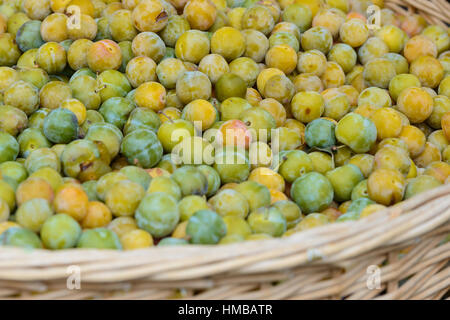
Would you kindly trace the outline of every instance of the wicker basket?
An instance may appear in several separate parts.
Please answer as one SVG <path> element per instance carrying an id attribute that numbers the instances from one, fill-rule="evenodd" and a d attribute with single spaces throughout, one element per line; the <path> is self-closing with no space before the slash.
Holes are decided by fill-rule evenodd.
<path id="1" fill-rule="evenodd" d="M 450 3 L 446 0 L 385 0 L 385 7 L 390 9 L 405 16 L 407 16 L 413 13 L 417 13 L 424 17 L 425 20 L 430 24 L 436 24 L 444 27 L 448 27 L 450 20 Z"/>
<path id="2" fill-rule="evenodd" d="M 372 215 L 362 220 L 333 224 L 305 231 L 286 238 L 218 246 L 158 247 L 148 249 L 124 252 L 104 250 L 27 251 L 13 248 L 0 248 L 0 299 L 158 299 L 177 298 L 202 299 L 442 299 L 450 289 L 450 185 L 447 184 Z M 416 9 L 428 22 L 443 25 L 450 22 L 450 5 L 444 0 L 387 0 L 385 6 L 406 15 Z M 77 274 L 81 280 L 81 288 L 77 290 L 76 281 Z"/>

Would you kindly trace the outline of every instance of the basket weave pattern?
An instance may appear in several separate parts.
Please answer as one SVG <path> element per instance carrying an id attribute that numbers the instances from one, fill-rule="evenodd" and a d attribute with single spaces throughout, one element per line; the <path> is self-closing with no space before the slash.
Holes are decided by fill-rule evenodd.
<path id="1" fill-rule="evenodd" d="M 148 249 L 124 252 L 103 250 L 26 251 L 14 248 L 0 248 L 0 299 L 164 299 L 171 298 L 210 299 L 443 299 L 450 288 L 450 185 L 445 185 L 360 220 L 333 224 L 301 232 L 286 238 L 218 246 L 155 247 Z M 450 22 L 450 4 L 445 0 L 386 0 L 384 6 L 404 15 L 419 13 L 430 23 L 445 26 Z M 81 272 L 81 290 L 67 290 L 68 270 L 69 266 L 78 266 Z M 379 279 L 378 283 L 371 284 L 371 279 Z"/>

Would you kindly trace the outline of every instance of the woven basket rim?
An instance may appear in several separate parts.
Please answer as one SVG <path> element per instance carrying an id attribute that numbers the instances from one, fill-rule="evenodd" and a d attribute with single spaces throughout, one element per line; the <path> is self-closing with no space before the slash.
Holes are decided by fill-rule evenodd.
<path id="1" fill-rule="evenodd" d="M 413 242 L 427 234 L 450 233 L 450 183 L 418 195 L 398 204 L 379 211 L 361 220 L 335 223 L 299 232 L 288 237 L 224 245 L 202 246 L 195 245 L 154 247 L 129 251 L 86 249 L 49 250 L 43 249 L 28 250 L 19 248 L 5 247 L 0 248 L 0 279 L 19 280 L 60 279 L 66 277 L 66 267 L 70 265 L 81 265 L 87 274 L 82 280 L 88 282 L 111 282 L 131 280 L 143 277 L 150 277 L 156 281 L 167 281 L 195 279 L 238 269 L 240 274 L 251 274 L 265 272 L 271 272 L 296 266 L 314 267 L 335 265 L 382 248 L 394 247 L 400 243 Z"/>
<path id="2" fill-rule="evenodd" d="M 282 298 L 303 299 L 347 295 L 354 299 L 370 299 L 386 289 L 383 299 L 441 297 L 448 291 L 450 278 L 450 241 L 442 245 L 442 240 L 450 234 L 450 184 L 446 184 L 356 221 L 335 223 L 299 232 L 288 237 L 213 246 L 168 246 L 126 251 L 86 249 L 71 249 L 54 251 L 43 249 L 28 250 L 10 247 L 0 247 L 0 284 L 5 283 L 21 290 L 45 291 L 56 281 L 67 278 L 67 266 L 80 266 L 83 273 L 83 283 L 91 284 L 92 292 L 70 293 L 71 297 L 81 299 L 89 297 L 98 290 L 128 290 L 131 284 L 125 282 L 136 280 L 143 281 L 141 288 L 136 287 L 137 293 L 124 294 L 127 299 L 143 296 L 149 299 L 165 298 L 169 288 L 201 287 L 212 289 L 196 296 L 201 299 L 219 298 L 227 295 L 237 299 Z M 445 0 L 384 0 L 384 7 L 403 15 L 421 14 L 428 23 L 448 28 L 450 24 L 450 4 Z M 369 264 L 380 265 L 385 259 L 390 256 L 388 265 L 384 266 L 387 281 L 379 291 L 368 292 L 361 289 L 365 286 L 362 270 Z M 285 278 L 291 279 L 276 289 L 262 287 L 253 293 L 254 282 Z M 65 291 L 58 288 L 53 292 L 36 296 L 50 299 L 68 296 Z M 350 271 L 341 277 L 328 279 L 331 267 L 343 268 Z M 397 261 L 398 251 L 409 246 L 413 247 L 412 252 L 404 261 Z M 401 272 L 403 276 L 414 275 L 405 285 L 399 288 L 397 278 Z M 248 285 L 233 287 L 233 284 L 247 281 Z M 305 288 L 298 291 L 299 284 Z M 287 270 L 292 270 L 293 274 L 288 274 Z M 223 286 L 215 289 L 218 284 Z"/>

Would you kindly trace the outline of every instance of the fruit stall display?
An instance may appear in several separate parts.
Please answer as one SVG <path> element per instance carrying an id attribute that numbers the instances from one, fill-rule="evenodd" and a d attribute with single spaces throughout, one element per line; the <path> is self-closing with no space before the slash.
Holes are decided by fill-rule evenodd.
<path id="1" fill-rule="evenodd" d="M 450 287 L 450 4 L 440 0 L 0 0 L 0 298 L 27 299 L 157 299 L 180 298 L 217 299 L 442 299 Z"/>

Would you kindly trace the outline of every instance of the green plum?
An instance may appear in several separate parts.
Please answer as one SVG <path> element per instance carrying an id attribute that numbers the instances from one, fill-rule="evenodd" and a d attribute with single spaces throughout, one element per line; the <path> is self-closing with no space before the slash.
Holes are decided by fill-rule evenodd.
<path id="1" fill-rule="evenodd" d="M 266 208 L 268 207 L 262 207 L 250 213 L 248 217 L 248 222 L 251 228 L 254 233 L 265 233 L 270 235 L 274 237 L 278 237 L 282 235 L 286 230 L 286 218 L 278 208 L 274 207 Z"/>
<path id="2" fill-rule="evenodd" d="M 19 148 L 20 150 L 19 144 L 14 137 L 9 134 L 5 132 L 0 132 L 0 163 L 2 163 L 8 161 L 12 161 L 16 159 L 19 153 Z"/>
<path id="3" fill-rule="evenodd" d="M 327 172 L 326 175 L 327 179 L 331 182 L 334 190 L 334 200 L 341 202 L 350 200 L 352 192 L 355 187 L 358 183 L 364 179 L 364 177 L 360 169 L 356 165 L 348 164 L 343 166 L 339 167 Z"/>
<path id="4" fill-rule="evenodd" d="M 171 233 L 175 228 L 179 222 L 180 216 L 178 205 L 176 199 L 172 196 L 168 194 L 160 192 L 154 192 L 144 197 L 137 209 L 135 216 L 139 228 L 146 230 L 153 236 L 158 238 L 163 237 Z"/>
<path id="5" fill-rule="evenodd" d="M 245 181 L 236 186 L 235 190 L 243 195 L 248 200 L 250 212 L 254 211 L 261 207 L 265 207 L 270 205 L 271 198 L 269 189 L 266 186 L 254 181 Z"/>
<path id="6" fill-rule="evenodd" d="M 375 142 L 377 138 L 377 130 L 375 124 L 371 120 L 360 115 L 355 113 L 350 113 L 345 116 L 339 121 L 335 131 L 336 137 L 338 141 L 348 146 L 355 152 L 359 153 L 363 153 L 368 152 Z"/>
<path id="7" fill-rule="evenodd" d="M 45 247 L 49 249 L 64 249 L 71 248 L 75 247 L 82 232 L 81 228 L 77 221 L 70 216 L 66 214 L 56 214 L 45 221 L 43 225 L 40 233 L 42 241 Z"/>
<path id="8" fill-rule="evenodd" d="M 119 250 L 123 248 L 120 242 L 119 238 L 116 233 L 111 230 L 104 228 L 97 228 L 93 229 L 88 229 L 84 230 L 78 240 L 77 248 L 82 248 L 105 249 L 112 249 Z"/>
<path id="9" fill-rule="evenodd" d="M 299 206 L 303 212 L 307 214 L 315 212 L 319 212 L 327 208 L 333 200 L 334 194 L 333 187 L 330 181 L 322 174 L 315 172 L 311 172 L 297 178 L 292 185 L 291 190 L 291 197 Z"/>
<path id="10" fill-rule="evenodd" d="M 27 249 L 42 249 L 42 243 L 38 235 L 32 231 L 28 229 L 17 227 L 13 227 L 8 229 L 0 235 L 0 244 L 4 246 L 10 246 L 19 247 Z"/>
<path id="11" fill-rule="evenodd" d="M 78 123 L 76 115 L 71 111 L 67 109 L 62 108 L 58 108 L 51 111 L 45 118 L 43 128 L 44 134 L 47 139 L 54 143 L 68 143 L 77 138 L 78 132 Z"/>
<path id="12" fill-rule="evenodd" d="M 227 227 L 222 217 L 213 211 L 209 210 L 200 210 L 190 217 L 187 224 L 186 229 L 186 234 L 189 238 L 189 241 L 194 244 L 215 244 L 219 242 L 221 238 L 225 236 L 227 231 Z"/>
<path id="13" fill-rule="evenodd" d="M 326 148 L 332 147 L 336 144 L 335 129 L 335 124 L 331 121 L 324 119 L 316 119 L 306 125 L 305 134 L 305 138 L 306 142 L 309 147 Z"/>
<path id="14" fill-rule="evenodd" d="M 137 129 L 124 137 L 121 146 L 121 152 L 127 159 L 130 164 L 136 165 L 145 168 L 152 168 L 161 160 L 163 153 L 163 148 L 155 133 L 149 129 Z"/>

